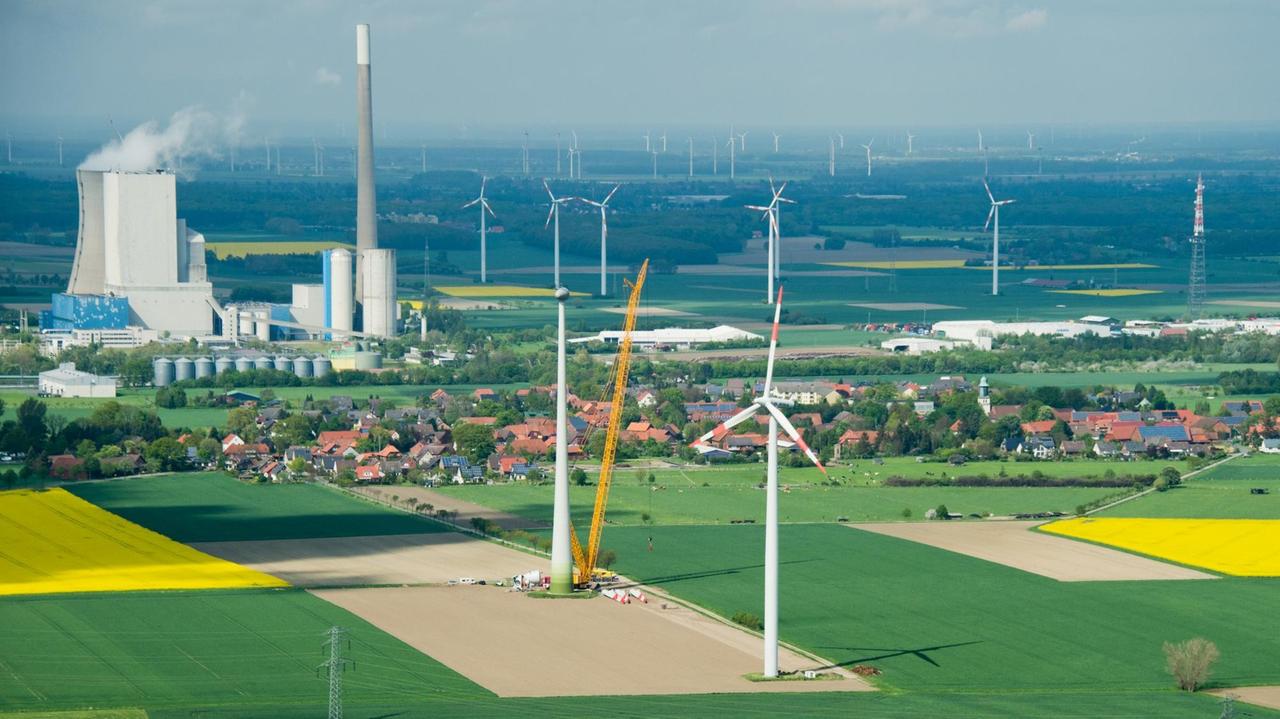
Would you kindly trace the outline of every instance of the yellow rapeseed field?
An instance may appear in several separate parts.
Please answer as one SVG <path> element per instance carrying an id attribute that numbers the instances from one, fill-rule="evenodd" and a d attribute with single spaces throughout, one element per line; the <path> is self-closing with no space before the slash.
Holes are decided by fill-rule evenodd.
<path id="1" fill-rule="evenodd" d="M 1124 297 L 1162 293 L 1158 290 L 1148 290 L 1119 288 L 1117 289 L 1092 289 L 1070 290 L 1051 290 L 1052 293 L 1094 296 L 1103 297 Z"/>
<path id="2" fill-rule="evenodd" d="M 314 254 L 328 249 L 339 248 L 355 249 L 351 246 L 335 240 L 322 240 L 318 241 L 249 241 L 227 242 L 206 242 L 206 250 L 212 252 L 220 261 L 230 257 L 242 257 L 253 255 Z"/>
<path id="3" fill-rule="evenodd" d="M 960 268 L 964 267 L 964 260 L 958 259 L 940 259 L 938 260 L 909 260 L 887 261 L 852 261 L 830 262 L 824 264 L 831 266 L 872 269 L 929 269 Z"/>
<path id="4" fill-rule="evenodd" d="M 447 295 L 464 298 L 485 297 L 554 297 L 554 290 L 547 288 L 532 287 L 513 285 L 473 284 L 475 285 L 441 286 L 434 286 L 435 290 Z M 573 292 L 573 296 L 585 296 L 585 293 Z"/>
<path id="5" fill-rule="evenodd" d="M 1043 531 L 1112 546 L 1191 566 L 1200 567 L 1228 575 L 1266 577 L 1280 576 L 1280 520 L 1256 519 L 1103 518 L 1076 518 L 1056 522 L 1040 527 Z"/>
<path id="6" fill-rule="evenodd" d="M 282 580 L 203 553 L 123 519 L 59 488 L 46 491 L 22 490 L 0 492 L 0 595 L 175 589 L 199 589 L 288 586 Z"/>

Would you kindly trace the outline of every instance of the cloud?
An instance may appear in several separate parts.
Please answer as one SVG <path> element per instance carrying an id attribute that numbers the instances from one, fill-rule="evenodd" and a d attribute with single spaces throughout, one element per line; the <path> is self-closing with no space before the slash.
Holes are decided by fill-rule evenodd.
<path id="1" fill-rule="evenodd" d="M 1041 29 L 1047 25 L 1048 17 L 1048 11 L 1042 8 L 1038 8 L 1021 12 L 1012 16 L 1006 21 L 1005 26 L 1006 30 L 1013 32 L 1031 31 Z"/>
<path id="2" fill-rule="evenodd" d="M 322 86 L 336 86 L 341 84 L 342 80 L 341 75 L 324 67 L 320 67 L 315 72 L 313 76 L 313 83 Z"/>

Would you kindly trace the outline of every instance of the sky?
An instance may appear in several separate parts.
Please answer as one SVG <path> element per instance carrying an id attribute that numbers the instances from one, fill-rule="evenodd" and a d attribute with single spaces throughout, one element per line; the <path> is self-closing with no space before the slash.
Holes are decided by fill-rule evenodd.
<path id="1" fill-rule="evenodd" d="M 354 24 L 371 23 L 375 122 L 385 132 L 454 135 L 495 127 L 591 127 L 766 126 L 779 128 L 930 127 L 1005 124 L 1280 124 L 1280 94 L 1274 72 L 1280 65 L 1280 0 L 710 0 L 202 0 L 4 0 L 0 7 L 0 122 L 28 132 L 59 126 L 102 129 L 108 116 L 121 125 L 168 118 L 181 109 L 199 107 L 247 133 L 311 133 L 317 127 L 348 133 L 354 120 Z"/>

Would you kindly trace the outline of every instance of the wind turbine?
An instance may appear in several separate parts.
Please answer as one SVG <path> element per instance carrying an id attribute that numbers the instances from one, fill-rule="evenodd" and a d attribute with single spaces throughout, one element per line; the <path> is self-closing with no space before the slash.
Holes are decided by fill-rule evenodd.
<path id="1" fill-rule="evenodd" d="M 845 139 L 842 133 L 837 132 L 836 134 L 839 140 L 839 149 L 845 149 Z"/>
<path id="2" fill-rule="evenodd" d="M 781 187 L 774 187 L 771 177 L 770 184 L 772 197 L 768 206 L 747 205 L 746 208 L 764 212 L 764 217 L 768 222 L 768 237 L 766 245 L 767 255 L 767 301 L 772 302 L 774 283 L 779 276 L 780 254 L 780 225 L 779 218 L 780 202 L 795 204 L 793 200 L 782 197 L 782 193 L 785 189 L 787 182 L 783 183 Z"/>
<path id="3" fill-rule="evenodd" d="M 1030 130 L 1026 131 L 1028 142 L 1028 150 L 1034 150 L 1034 141 L 1035 135 Z"/>
<path id="4" fill-rule="evenodd" d="M 712 144 L 713 146 L 713 176 L 718 175 L 718 138 L 713 138 Z"/>
<path id="5" fill-rule="evenodd" d="M 874 137 L 866 144 L 860 145 L 866 150 L 867 170 L 867 176 L 871 176 L 872 170 L 872 158 L 871 149 L 874 142 Z"/>
<path id="6" fill-rule="evenodd" d="M 523 174 L 527 176 L 529 173 L 529 158 L 528 137 L 529 133 L 526 129 L 523 133 L 522 156 L 522 166 Z M 557 281 L 557 287 L 559 286 Z"/>
<path id="7" fill-rule="evenodd" d="M 749 131 L 745 131 L 737 134 L 741 144 L 739 150 L 745 153 L 745 137 L 748 135 Z"/>
<path id="8" fill-rule="evenodd" d="M 63 139 L 60 135 L 57 138 L 58 160 L 60 168 L 64 164 L 63 153 Z"/>
<path id="9" fill-rule="evenodd" d="M 730 178 L 735 180 L 736 174 L 736 142 L 733 135 L 731 134 L 728 142 L 728 146 L 730 153 Z"/>
<path id="10" fill-rule="evenodd" d="M 657 167 L 657 163 L 659 152 L 655 149 L 650 152 L 652 159 L 652 177 L 656 180 L 658 176 Z"/>
<path id="11" fill-rule="evenodd" d="M 825 476 L 827 472 L 818 457 L 778 407 L 793 404 L 788 400 L 773 396 L 773 373 L 780 323 L 780 316 L 783 291 L 780 287 L 778 291 L 763 394 L 752 401 L 751 405 L 695 441 L 693 447 L 705 447 L 708 440 L 714 437 L 722 437 L 733 427 L 749 419 L 762 410 L 769 416 L 765 536 L 763 675 L 775 678 L 778 674 L 778 578 L 779 556 L 778 517 L 778 433 L 780 427 Z"/>
<path id="12" fill-rule="evenodd" d="M 694 176 L 693 159 L 693 138 L 689 136 L 688 141 L 688 177 L 691 178 Z"/>
<path id="13" fill-rule="evenodd" d="M 426 174 L 427 170 L 427 149 L 426 144 L 422 144 L 420 148 L 421 150 L 421 172 Z"/>
<path id="14" fill-rule="evenodd" d="M 1001 206 L 1011 204 L 1016 201 L 1012 199 L 996 201 L 988 185 L 984 180 L 984 187 L 992 204 L 984 228 L 984 233 L 994 218 L 993 250 L 992 261 L 992 295 L 996 297 L 999 293 L 998 277 L 999 267 L 999 210 Z"/>
<path id="15" fill-rule="evenodd" d="M 598 202 L 585 198 L 576 198 L 590 205 L 599 208 L 601 220 L 601 263 L 600 286 L 600 296 L 604 298 L 607 294 L 607 205 L 620 186 L 616 184 L 613 189 L 609 192 L 603 201 Z"/>
<path id="16" fill-rule="evenodd" d="M 659 138 L 662 143 L 662 149 L 661 151 L 664 155 L 667 151 L 667 135 L 665 129 Z"/>
<path id="17" fill-rule="evenodd" d="M 829 138 L 829 159 L 828 166 L 829 176 L 834 177 L 836 170 L 836 156 L 835 139 L 830 137 Z"/>
<path id="18" fill-rule="evenodd" d="M 572 145 L 569 152 L 570 176 L 571 180 L 575 178 L 580 179 L 580 153 L 578 143 L 578 137 L 575 130 L 571 130 L 572 141 Z"/>
<path id="19" fill-rule="evenodd" d="M 984 152 L 983 134 L 980 128 L 977 132 L 978 144 L 977 148 L 979 152 Z"/>
<path id="20" fill-rule="evenodd" d="M 915 135 L 911 134 L 910 131 L 907 131 L 907 140 L 908 144 L 907 153 L 909 156 L 913 154 L 913 142 Z"/>
<path id="21" fill-rule="evenodd" d="M 772 132 L 774 143 L 774 148 L 773 150 L 774 154 L 778 154 L 779 150 L 779 144 L 780 136 L 777 132 Z"/>
<path id="22" fill-rule="evenodd" d="M 645 140 L 645 153 L 651 152 L 651 142 L 650 131 L 647 130 L 645 134 L 641 137 Z"/>
<path id="23" fill-rule="evenodd" d="M 264 147 L 266 154 L 265 172 L 270 175 L 271 169 L 272 155 L 270 141 L 268 137 L 264 137 Z"/>
<path id="24" fill-rule="evenodd" d="M 482 284 L 487 282 L 487 253 L 486 246 L 487 234 L 486 211 L 496 219 L 496 215 L 492 210 L 485 196 L 485 189 L 487 182 L 487 177 L 483 177 L 479 197 L 463 205 L 462 210 L 479 204 L 480 209 L 480 244 L 481 276 L 480 280 Z"/>
<path id="25" fill-rule="evenodd" d="M 550 209 L 544 229 L 554 221 L 554 286 L 560 289 L 560 232 L 559 209 L 562 204 L 569 202 L 573 198 L 557 198 L 553 193 L 544 179 L 544 187 L 550 199 Z"/>

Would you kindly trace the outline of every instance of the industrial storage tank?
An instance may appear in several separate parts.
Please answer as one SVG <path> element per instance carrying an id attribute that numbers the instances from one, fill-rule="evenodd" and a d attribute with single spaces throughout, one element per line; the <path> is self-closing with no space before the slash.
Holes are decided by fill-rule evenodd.
<path id="1" fill-rule="evenodd" d="M 267 321 L 269 318 L 269 310 L 263 309 L 253 311 L 255 333 L 257 338 L 261 341 L 266 342 L 270 342 L 270 326 Z"/>
<path id="2" fill-rule="evenodd" d="M 326 310 L 326 325 L 334 330 L 332 334 L 334 339 L 344 338 L 346 331 L 352 330 L 354 299 L 353 287 L 352 254 L 349 250 L 339 248 L 329 251 L 324 257 L 324 282 L 327 305 Z"/>
<path id="3" fill-rule="evenodd" d="M 184 357 L 180 357 L 173 362 L 175 376 L 175 381 L 189 380 L 194 379 L 195 375 L 194 363 L 191 359 Z"/>
<path id="4" fill-rule="evenodd" d="M 377 337 L 394 337 L 397 331 L 398 310 L 396 290 L 396 253 L 394 249 L 379 248 L 362 250 L 363 272 L 363 328 L 365 332 Z"/>
<path id="5" fill-rule="evenodd" d="M 274 359 L 274 369 L 278 371 L 288 372 L 292 370 L 292 363 L 291 359 L 285 356 L 279 356 Z"/>
<path id="6" fill-rule="evenodd" d="M 242 356 L 235 359 L 235 369 L 239 372 L 246 372 L 253 369 L 253 362 L 247 357 Z"/>
<path id="7" fill-rule="evenodd" d="M 169 386 L 174 381 L 175 371 L 173 362 L 167 358 L 160 357 L 155 359 L 153 363 L 153 370 L 154 374 L 153 381 L 154 386 L 159 387 Z"/>
<path id="8" fill-rule="evenodd" d="M 254 368 L 260 370 L 266 370 L 273 369 L 274 366 L 271 358 L 266 356 L 261 356 L 254 359 Z"/>
<path id="9" fill-rule="evenodd" d="M 215 364 L 212 358 L 205 356 L 196 359 L 194 364 L 195 366 L 195 374 L 196 378 L 203 378 L 211 376 L 215 374 Z"/>
<path id="10" fill-rule="evenodd" d="M 295 375 L 299 377 L 311 377 L 313 372 L 313 364 L 311 358 L 298 357 L 293 360 L 293 370 Z"/>
<path id="11" fill-rule="evenodd" d="M 220 374 L 234 368 L 234 363 L 231 358 L 224 356 L 216 357 L 214 364 L 216 373 Z"/>
<path id="12" fill-rule="evenodd" d="M 381 368 L 382 364 L 382 357 L 381 353 L 372 351 L 358 351 L 354 353 L 354 359 L 355 369 L 360 370 L 371 370 Z"/>
<path id="13" fill-rule="evenodd" d="M 316 378 L 327 376 L 332 370 L 332 363 L 327 357 L 316 357 L 313 361 L 313 373 Z"/>

